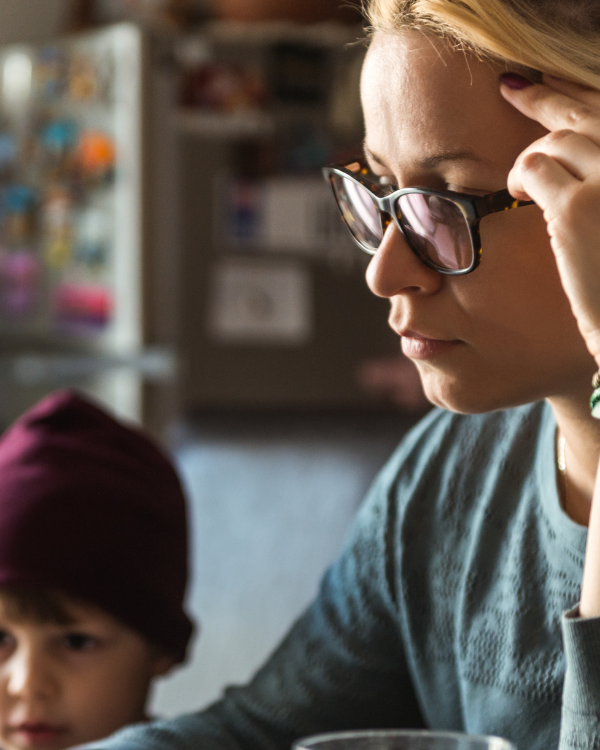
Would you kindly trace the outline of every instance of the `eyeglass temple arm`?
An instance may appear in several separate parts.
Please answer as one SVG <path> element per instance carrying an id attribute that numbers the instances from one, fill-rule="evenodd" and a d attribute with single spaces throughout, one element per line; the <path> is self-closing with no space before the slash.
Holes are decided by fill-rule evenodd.
<path id="1" fill-rule="evenodd" d="M 524 206 L 534 205 L 534 201 L 524 201 L 513 198 L 507 189 L 505 189 L 483 196 L 474 202 L 478 218 L 481 218 L 489 214 Z"/>

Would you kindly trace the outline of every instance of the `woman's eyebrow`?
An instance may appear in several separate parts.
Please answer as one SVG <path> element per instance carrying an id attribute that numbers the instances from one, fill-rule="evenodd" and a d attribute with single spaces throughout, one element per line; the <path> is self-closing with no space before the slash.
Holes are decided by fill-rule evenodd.
<path id="1" fill-rule="evenodd" d="M 469 150 L 458 150 L 454 151 L 443 151 L 422 159 L 417 162 L 419 167 L 430 169 L 437 167 L 440 163 L 449 162 L 471 161 L 478 163 L 489 163 L 488 160 Z"/>
<path id="2" fill-rule="evenodd" d="M 470 161 L 478 163 L 489 163 L 488 160 L 469 150 L 449 150 L 442 151 L 420 159 L 416 162 L 416 166 L 421 169 L 433 169 L 441 164 L 445 162 L 451 162 Z M 365 143 L 363 147 L 366 158 L 385 168 L 389 168 L 383 159 L 371 151 Z"/>

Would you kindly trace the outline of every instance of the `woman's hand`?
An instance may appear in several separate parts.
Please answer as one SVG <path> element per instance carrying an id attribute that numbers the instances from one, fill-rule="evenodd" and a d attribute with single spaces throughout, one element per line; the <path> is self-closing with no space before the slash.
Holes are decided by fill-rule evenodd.
<path id="1" fill-rule="evenodd" d="M 518 158 L 509 175 L 508 187 L 514 198 L 534 200 L 543 211 L 562 282 L 581 332 L 590 352 L 600 367 L 600 92 L 544 74 L 543 83 L 516 90 L 502 84 L 501 92 L 505 99 L 525 115 L 537 121 L 551 132 L 530 145 Z"/>
<path id="2" fill-rule="evenodd" d="M 520 199 L 532 198 L 543 211 L 562 283 L 588 348 L 600 368 L 600 92 L 545 75 L 542 83 L 517 90 L 502 86 L 501 91 L 506 100 L 527 116 L 538 121 L 551 132 L 531 145 L 518 158 L 509 175 L 508 188 L 513 196 Z M 600 475 L 597 471 L 589 527 L 587 547 L 579 612 L 584 617 L 600 617 Z"/>

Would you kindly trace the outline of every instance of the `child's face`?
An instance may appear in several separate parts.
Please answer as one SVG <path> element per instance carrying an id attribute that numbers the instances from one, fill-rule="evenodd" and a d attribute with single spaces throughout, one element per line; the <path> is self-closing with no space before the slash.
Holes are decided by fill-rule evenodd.
<path id="1" fill-rule="evenodd" d="M 0 746 L 4 750 L 59 750 L 103 737 L 127 724 L 143 720 L 150 681 L 170 668 L 172 659 L 159 655 L 145 639 L 103 611 L 65 599 L 66 610 L 73 622 L 68 625 L 10 620 L 3 610 L 0 594 Z"/>

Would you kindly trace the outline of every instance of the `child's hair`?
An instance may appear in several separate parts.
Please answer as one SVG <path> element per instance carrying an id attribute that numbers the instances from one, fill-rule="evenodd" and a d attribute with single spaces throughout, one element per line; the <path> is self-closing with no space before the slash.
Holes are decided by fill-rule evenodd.
<path id="1" fill-rule="evenodd" d="M 69 612 L 64 599 L 58 592 L 50 590 L 34 588 L 27 588 L 16 586 L 0 587 L 0 610 L 5 617 L 13 622 L 33 622 L 43 624 L 68 625 L 73 623 L 73 617 Z"/>
<path id="2" fill-rule="evenodd" d="M 145 434 L 112 418 L 102 409 L 77 393 L 65 390 L 47 398 L 21 417 L 0 439 L 0 592 L 7 591 L 6 602 L 14 611 L 62 621 L 66 612 L 53 590 L 106 611 L 178 661 L 184 661 L 193 627 L 183 608 L 188 569 L 186 503 L 175 469 L 161 449 Z"/>
<path id="3" fill-rule="evenodd" d="M 366 14 L 373 31 L 413 29 L 443 37 L 460 48 L 473 52 L 480 57 L 494 59 L 548 73 L 600 90 L 600 0 L 460 0 L 366 0 Z"/>

